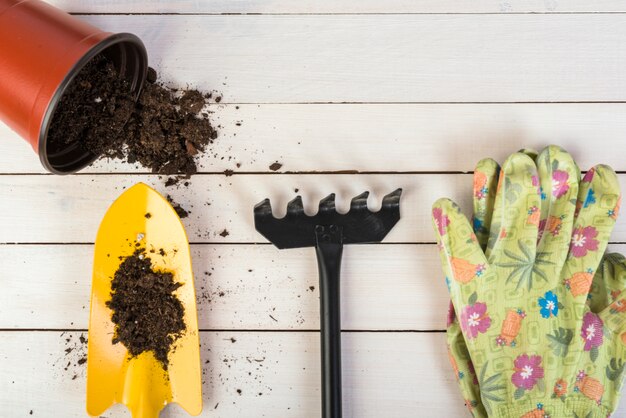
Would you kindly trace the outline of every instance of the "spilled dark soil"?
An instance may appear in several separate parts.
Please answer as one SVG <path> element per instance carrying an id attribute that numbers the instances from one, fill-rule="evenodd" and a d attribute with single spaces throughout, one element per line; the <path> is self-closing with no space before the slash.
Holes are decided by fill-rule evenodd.
<path id="1" fill-rule="evenodd" d="M 156 173 L 168 174 L 183 173 L 190 175 L 198 171 L 194 156 L 204 151 L 217 137 L 217 132 L 212 126 L 205 108 L 211 96 L 194 89 L 174 89 L 158 83 L 155 70 L 151 68 L 142 92 L 136 102 L 130 92 L 130 83 L 120 77 L 112 62 L 105 55 L 99 55 L 86 65 L 71 83 L 59 103 L 48 133 L 48 149 L 53 153 L 75 143 L 87 151 L 101 157 L 125 160 L 131 163 L 138 163 Z"/>
<path id="2" fill-rule="evenodd" d="M 142 250 L 137 250 L 133 255 L 124 259 L 115 274 L 112 283 L 111 300 L 105 304 L 113 311 L 112 320 L 116 327 L 116 332 L 112 340 L 114 344 L 122 343 L 133 357 L 147 351 L 151 351 L 166 371 L 169 363 L 168 355 L 177 339 L 183 334 L 186 328 L 184 321 L 184 308 L 181 302 L 174 293 L 182 284 L 176 282 L 174 276 L 168 272 L 154 271 L 150 258 L 146 256 Z"/>

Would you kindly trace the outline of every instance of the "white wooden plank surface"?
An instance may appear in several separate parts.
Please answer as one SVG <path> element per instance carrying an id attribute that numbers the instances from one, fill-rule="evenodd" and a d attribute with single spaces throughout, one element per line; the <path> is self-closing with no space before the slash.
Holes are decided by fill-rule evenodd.
<path id="1" fill-rule="evenodd" d="M 319 298 L 316 260 L 312 250 L 279 251 L 267 245 L 192 245 L 198 307 L 199 328 L 214 330 L 319 330 Z M 448 299 L 435 244 L 429 245 L 372 245 L 346 248 L 342 264 L 342 329 L 347 330 L 444 330 Z M 0 316 L 0 329 L 87 329 L 91 287 L 92 245 L 33 245 L 0 246 L 0 258 L 3 262 L 3 270 L 12 272 L 11 278 L 3 283 L 4 289 L 0 294 L 0 306 L 11 315 Z M 608 250 L 626 254 L 626 244 L 612 244 Z"/>
<path id="2" fill-rule="evenodd" d="M 197 175 L 192 177 L 188 187 L 164 187 L 157 176 L 92 175 L 66 177 L 54 176 L 24 175 L 20 176 L 0 176 L 0 198 L 5 208 L 0 219 L 0 242 L 93 242 L 101 219 L 113 200 L 127 187 L 142 181 L 171 196 L 192 214 L 183 220 L 191 242 L 266 242 L 255 230 L 253 223 L 253 205 L 270 196 L 277 216 L 284 216 L 288 201 L 295 197 L 295 188 L 302 190 L 306 211 L 312 214 L 316 212 L 319 200 L 334 191 L 338 193 L 337 203 L 340 211 L 347 211 L 350 199 L 366 190 L 372 190 L 370 203 L 373 209 L 379 207 L 383 195 L 399 187 L 405 187 L 401 222 L 388 237 L 388 242 L 419 241 L 434 242 L 429 215 L 431 203 L 443 195 L 465 195 L 465 203 L 471 188 L 471 175 L 406 175 L 402 176 L 374 175 L 361 176 L 349 175 L 330 176 L 326 175 L 249 175 L 235 176 Z M 229 234 L 225 237 L 219 235 L 225 228 Z M 7 208 L 21 208 L 15 212 Z"/>
<path id="3" fill-rule="evenodd" d="M 406 13 L 525 13 L 529 12 L 548 13 L 571 12 L 625 12 L 626 6 L 623 2 L 616 0 L 587 1 L 579 0 L 476 0 L 471 1 L 457 0 L 440 0 L 436 1 L 420 0 L 387 0 L 383 2 L 374 0 L 346 0 L 339 2 L 331 0 L 204 0 L 112 0 L 105 1 L 81 0 L 49 0 L 48 2 L 69 11 L 81 13 L 262 13 Z"/>
<path id="4" fill-rule="evenodd" d="M 318 417 L 320 413 L 319 370 L 319 338 L 317 333 L 274 333 L 201 332 L 204 404 L 203 417 L 246 418 L 269 417 Z M 342 336 L 344 416 L 361 418 L 389 416 L 396 418 L 423 416 L 465 416 L 463 402 L 455 387 L 454 376 L 449 366 L 445 346 L 445 335 L 441 333 L 346 333 Z M 64 351 L 68 346 L 64 338 L 78 339 L 77 333 L 54 332 L 0 332 L 4 349 L 0 357 L 0 377 L 4 387 L 0 394 L 0 404 L 16 418 L 35 416 L 72 418 L 85 416 L 85 365 L 74 364 L 81 355 L 78 349 L 66 355 Z M 161 417 L 184 417 L 188 416 L 177 407 L 168 407 Z M 107 417 L 130 416 L 121 408 L 115 408 L 116 414 L 106 413 Z M 71 366 L 64 370 L 69 360 Z"/>
<path id="5" fill-rule="evenodd" d="M 269 245 L 193 245 L 192 249 L 200 329 L 298 329 L 302 330 L 319 329 L 319 300 L 317 266 L 313 249 L 280 251 Z M 439 264 L 435 244 L 429 245 L 380 245 L 354 246 L 345 249 L 342 265 L 342 327 L 346 330 L 423 330 L 444 329 L 448 297 Z M 5 271 L 12 271 L 11 279 L 4 282 L 4 291 L 0 293 L 0 306 L 12 315 L 0 316 L 0 328 L 86 329 L 88 325 L 93 249 L 92 245 L 0 245 L 0 255 Z"/>
<path id="6" fill-rule="evenodd" d="M 601 161 L 625 172 L 626 92 L 625 63 L 626 3 L 621 1 L 543 0 L 391 1 L 171 0 L 50 0 L 70 12 L 94 14 L 80 17 L 112 31 L 135 31 L 147 44 L 152 65 L 171 83 L 222 91 L 223 103 L 211 106 L 222 136 L 200 163 L 201 171 L 217 173 L 231 168 L 246 175 L 196 175 L 188 188 L 166 188 L 156 175 L 130 175 L 143 170 L 116 162 L 100 162 L 80 176 L 61 177 L 44 176 L 34 153 L 4 126 L 0 126 L 0 242 L 39 243 L 0 246 L 5 291 L 0 294 L 0 326 L 3 349 L 0 355 L 0 416 L 49 416 L 84 417 L 84 366 L 75 364 L 85 350 L 77 346 L 78 330 L 87 327 L 92 242 L 103 213 L 124 188 L 142 180 L 171 195 L 192 213 L 185 221 L 192 245 L 202 333 L 206 417 L 319 417 L 319 373 L 318 334 L 317 266 L 311 250 L 278 251 L 263 242 L 252 226 L 252 205 L 268 195 L 281 215 L 295 188 L 302 189 L 309 214 L 315 212 L 315 203 L 329 192 L 339 192 L 339 207 L 347 209 L 348 199 L 366 189 L 373 190 L 372 207 L 378 207 L 382 194 L 403 186 L 403 220 L 387 240 L 394 245 L 372 245 L 346 248 L 343 268 L 343 325 L 346 330 L 385 330 L 390 332 L 344 332 L 344 410 L 347 417 L 465 416 L 446 357 L 442 332 L 399 332 L 443 329 L 447 300 L 434 247 L 431 243 L 430 203 L 440 196 L 451 196 L 469 210 L 470 174 L 396 174 L 392 172 L 469 172 L 478 159 L 489 155 L 501 160 L 516 148 L 559 143 L 572 152 L 583 169 Z M 275 160 L 283 164 L 281 171 L 309 172 L 314 174 L 261 176 Z M 620 219 L 612 241 L 626 242 L 626 224 Z M 370 175 L 322 174 L 344 170 L 387 173 Z M 129 416 L 119 406 L 104 416 Z M 161 416 L 186 416 L 174 406 Z M 626 251 L 626 244 L 614 244 L 612 249 Z M 69 337 L 74 351 L 66 356 Z M 614 416 L 626 416 L 624 405 Z M 114 13 L 150 14 L 125 16 Z"/>
<path id="7" fill-rule="evenodd" d="M 212 106 L 214 122 L 221 126 L 219 139 L 199 161 L 199 170 L 206 172 L 220 172 L 229 169 L 239 172 L 269 172 L 269 165 L 276 161 L 283 163 L 282 171 L 331 171 L 342 170 L 377 171 L 471 171 L 479 159 L 490 156 L 501 162 L 512 152 L 523 147 L 543 148 L 546 144 L 557 143 L 567 149 L 584 170 L 601 161 L 619 170 L 626 171 L 626 160 L 621 153 L 616 153 L 626 137 L 626 104 L 528 104 L 434 105 L 414 104 L 360 105 L 342 104 L 320 105 L 275 105 L 226 105 Z M 0 155 L 0 173 L 44 173 L 38 158 L 27 143 L 0 123 L 0 140 L 4 151 Z M 133 166 L 104 160 L 83 171 L 93 173 L 126 172 L 147 172 Z"/>
<path id="8" fill-rule="evenodd" d="M 224 102 L 255 103 L 332 102 L 429 102 L 624 101 L 626 97 L 626 79 L 622 76 L 626 63 L 626 49 L 619 47 L 626 36 L 626 14 L 509 15 L 292 15 L 288 16 L 140 15 L 90 15 L 83 18 L 110 31 L 132 31 L 142 38 L 150 52 L 151 63 L 159 67 L 164 78 L 182 84 L 224 90 Z"/>
<path id="9" fill-rule="evenodd" d="M 315 333 L 274 333 L 201 332 L 204 404 L 202 417 L 248 418 L 265 417 L 298 417 L 307 418 L 319 416 L 319 336 Z M 412 417 L 458 417 L 467 416 L 449 365 L 445 348 L 445 333 L 344 333 L 342 337 L 343 365 L 343 394 L 344 416 L 361 418 L 391 416 L 395 418 Z M 0 396 L 0 404 L 16 418 L 35 416 L 59 416 L 70 418 L 85 416 L 85 364 L 79 366 L 75 363 L 85 351 L 76 345 L 79 333 L 52 332 L 0 332 L 4 350 L 0 357 L 0 376 L 4 384 Z M 168 406 L 161 418 L 189 416 L 176 406 Z M 103 416 L 129 417 L 123 408 L 119 407 Z M 613 416 L 620 417 L 626 415 L 626 406 L 624 402 Z M 68 346 L 66 338 L 71 340 L 69 347 L 75 348 L 68 356 L 64 351 Z"/>
<path id="10" fill-rule="evenodd" d="M 371 190 L 369 205 L 372 210 L 379 210 L 383 195 L 399 187 L 404 190 L 401 202 L 401 220 L 386 238 L 385 242 L 434 242 L 433 231 L 430 216 L 432 202 L 441 197 L 451 197 L 467 212 L 471 210 L 472 174 L 342 175 L 312 175 L 238 175 L 229 177 L 214 175 L 195 175 L 190 179 L 188 187 L 165 187 L 158 176 L 138 175 L 133 176 L 115 175 L 47 176 L 34 175 L 0 176 L 0 201 L 4 204 L 0 222 L 0 243 L 52 243 L 93 242 L 101 219 L 113 200 L 126 188 L 138 182 L 143 182 L 172 197 L 191 213 L 184 221 L 190 242 L 247 243 L 267 242 L 253 227 L 253 206 L 268 196 L 271 200 L 275 216 L 282 217 L 286 212 L 287 202 L 296 196 L 295 188 L 303 196 L 306 213 L 316 213 L 319 200 L 333 192 L 337 192 L 337 205 L 339 212 L 347 212 L 351 198 L 366 190 Z M 616 224 L 612 237 L 613 241 L 626 242 L 626 221 L 622 217 Z M 623 195 L 626 190 L 626 175 L 620 174 Z M 220 235 L 226 229 L 228 236 Z"/>

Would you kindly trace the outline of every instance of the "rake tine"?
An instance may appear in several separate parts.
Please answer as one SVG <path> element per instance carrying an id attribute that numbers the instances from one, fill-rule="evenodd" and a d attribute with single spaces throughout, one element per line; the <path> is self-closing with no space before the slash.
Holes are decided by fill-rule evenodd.
<path id="1" fill-rule="evenodd" d="M 304 213 L 303 203 L 302 200 L 301 196 L 297 196 L 297 197 L 290 201 L 287 206 L 287 215 L 291 216 L 300 215 Z"/>
<path id="2" fill-rule="evenodd" d="M 402 193 L 402 190 L 403 189 L 399 188 L 394 191 L 390 193 L 385 196 L 384 197 L 382 201 L 382 208 L 385 209 L 395 209 L 399 207 L 400 198 Z"/>
<path id="3" fill-rule="evenodd" d="M 369 195 L 369 191 L 366 191 L 353 198 L 351 201 L 350 211 L 363 209 L 367 209 L 367 200 Z"/>
<path id="4" fill-rule="evenodd" d="M 318 213 L 322 214 L 323 213 L 327 213 L 334 212 L 335 210 L 335 195 L 336 194 L 332 193 L 320 201 L 319 205 L 319 209 Z"/>
<path id="5" fill-rule="evenodd" d="M 266 199 L 254 206 L 254 212 L 255 216 L 272 216 L 272 209 L 270 201 L 267 197 Z"/>

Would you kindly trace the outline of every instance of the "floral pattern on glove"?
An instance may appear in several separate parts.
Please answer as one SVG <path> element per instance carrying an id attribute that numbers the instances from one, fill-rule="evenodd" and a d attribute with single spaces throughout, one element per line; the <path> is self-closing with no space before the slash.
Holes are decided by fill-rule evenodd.
<path id="1" fill-rule="evenodd" d="M 438 229 L 439 234 L 443 236 L 444 235 L 446 234 L 446 227 L 449 225 L 450 221 L 447 215 L 444 215 L 441 209 L 439 208 L 433 208 L 432 213 L 432 215 Z"/>
<path id="2" fill-rule="evenodd" d="M 587 312 L 583 318 L 583 325 L 581 331 L 581 336 L 584 340 L 584 350 L 589 351 L 602 345 L 603 341 L 603 322 L 597 315 L 592 312 Z"/>
<path id="3" fill-rule="evenodd" d="M 491 319 L 487 312 L 487 305 L 481 302 L 477 302 L 472 305 L 469 305 L 463 308 L 460 319 L 461 328 L 466 338 L 472 339 L 477 337 L 479 333 L 485 333 L 491 325 Z"/>
<path id="4" fill-rule="evenodd" d="M 559 198 L 565 195 L 568 191 L 570 187 L 568 183 L 569 175 L 566 171 L 560 170 L 554 170 L 552 177 L 552 193 L 555 198 Z"/>
<path id="5" fill-rule="evenodd" d="M 575 228 L 571 238 L 570 251 L 572 256 L 578 258 L 586 256 L 588 251 L 597 251 L 599 242 L 596 238 L 598 233 L 595 227 L 591 226 L 587 226 L 585 227 L 579 227 Z"/>
<path id="6" fill-rule="evenodd" d="M 549 318 L 553 316 L 556 317 L 558 314 L 559 308 L 559 304 L 557 295 L 551 291 L 547 291 L 544 296 L 538 299 L 538 303 L 541 308 L 540 313 L 543 318 Z"/>
<path id="7" fill-rule="evenodd" d="M 517 357 L 514 362 L 514 372 L 511 379 L 513 384 L 519 389 L 529 390 L 533 389 L 538 382 L 538 380 L 544 378 L 544 370 L 541 365 L 542 357 L 538 355 L 534 355 L 522 354 Z"/>

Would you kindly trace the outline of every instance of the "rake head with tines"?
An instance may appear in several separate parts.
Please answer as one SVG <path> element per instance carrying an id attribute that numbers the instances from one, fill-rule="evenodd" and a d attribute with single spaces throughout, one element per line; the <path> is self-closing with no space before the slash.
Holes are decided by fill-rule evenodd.
<path id="1" fill-rule="evenodd" d="M 402 190 L 398 189 L 383 198 L 382 207 L 378 212 L 372 212 L 367 207 L 368 191 L 352 199 L 350 210 L 347 214 L 337 213 L 335 206 L 335 195 L 332 194 L 320 201 L 318 213 L 313 216 L 305 215 L 301 197 L 297 197 L 288 204 L 286 216 L 280 219 L 274 218 L 269 199 L 266 199 L 254 207 L 255 226 L 258 232 L 280 249 L 288 248 L 315 247 L 317 256 L 320 281 L 320 313 L 322 368 L 322 418 L 340 418 L 342 413 L 341 402 L 341 337 L 340 314 L 340 269 L 343 244 L 367 243 L 380 242 L 400 219 L 400 198 Z"/>

